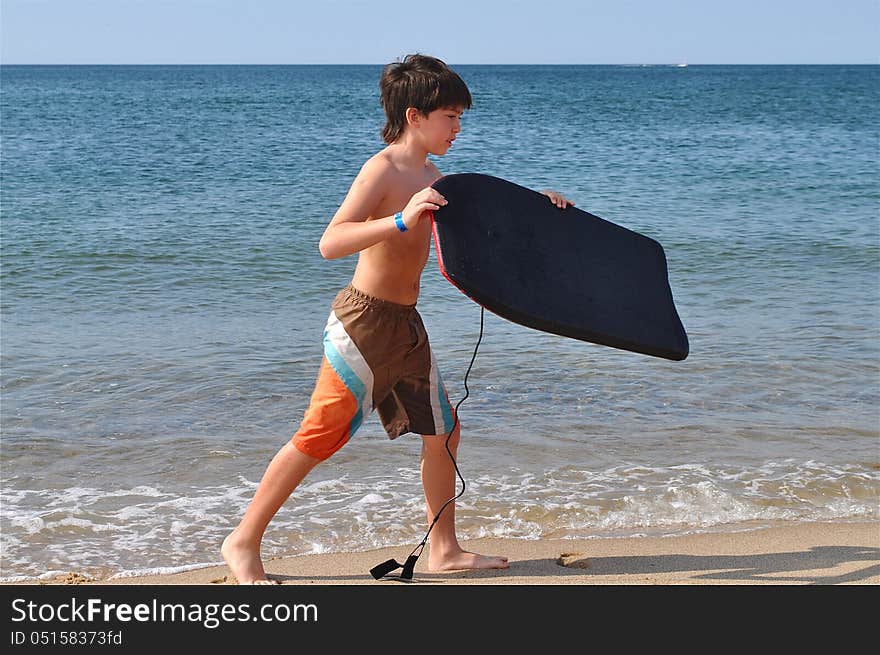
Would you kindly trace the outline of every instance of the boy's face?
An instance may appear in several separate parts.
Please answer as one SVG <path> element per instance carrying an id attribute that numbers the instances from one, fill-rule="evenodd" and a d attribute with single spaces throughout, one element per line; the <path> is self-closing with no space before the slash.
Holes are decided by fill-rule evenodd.
<path id="1" fill-rule="evenodd" d="M 421 118 L 419 131 L 425 146 L 431 154 L 444 156 L 461 130 L 461 119 L 463 112 L 463 108 L 439 108 L 429 113 L 426 117 Z"/>

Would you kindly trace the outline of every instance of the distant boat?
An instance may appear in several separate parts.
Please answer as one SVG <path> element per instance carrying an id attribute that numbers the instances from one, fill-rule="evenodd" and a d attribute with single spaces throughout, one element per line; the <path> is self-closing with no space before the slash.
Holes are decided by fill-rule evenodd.
<path id="1" fill-rule="evenodd" d="M 682 68 L 686 67 L 689 65 L 685 62 L 683 62 L 675 65 L 675 67 Z"/>

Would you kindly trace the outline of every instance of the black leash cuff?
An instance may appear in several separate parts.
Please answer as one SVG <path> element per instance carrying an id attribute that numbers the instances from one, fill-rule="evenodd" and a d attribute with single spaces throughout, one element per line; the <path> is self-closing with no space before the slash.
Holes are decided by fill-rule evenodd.
<path id="1" fill-rule="evenodd" d="M 372 568 L 370 572 L 374 579 L 378 580 L 400 567 L 402 571 L 399 577 L 405 580 L 411 580 L 413 577 L 415 565 L 419 555 L 410 555 L 404 564 L 400 564 L 396 559 L 390 559 Z"/>

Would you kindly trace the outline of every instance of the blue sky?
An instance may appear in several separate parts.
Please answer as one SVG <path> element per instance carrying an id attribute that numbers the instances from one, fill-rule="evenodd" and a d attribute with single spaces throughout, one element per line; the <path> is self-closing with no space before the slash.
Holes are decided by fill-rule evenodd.
<path id="1" fill-rule="evenodd" d="M 413 51 L 436 55 L 451 64 L 484 63 L 571 63 L 594 64 L 660 63 L 880 63 L 880 0 L 528 0 L 411 0 L 405 3 L 374 0 L 51 0 L 0 0 L 0 62 L 5 63 L 129 64 L 218 63 L 242 64 L 385 63 Z"/>

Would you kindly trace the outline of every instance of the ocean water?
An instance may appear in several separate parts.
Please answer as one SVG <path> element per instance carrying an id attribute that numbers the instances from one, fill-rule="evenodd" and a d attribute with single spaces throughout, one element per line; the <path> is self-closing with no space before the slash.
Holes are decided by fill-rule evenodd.
<path id="1" fill-rule="evenodd" d="M 529 330 L 487 313 L 485 331 L 460 412 L 464 429 L 459 461 L 468 486 L 457 507 L 460 537 L 564 538 L 742 529 L 779 521 L 880 520 L 880 66 L 460 66 L 475 103 L 451 152 L 435 161 L 443 172 L 484 172 L 533 188 L 559 188 L 582 208 L 661 241 L 667 253 L 671 287 L 692 348 L 685 362 L 670 362 Z M 377 66 L 1 67 L 0 330 L 1 577 L 6 580 L 72 570 L 103 577 L 218 563 L 220 541 L 239 520 L 270 458 L 293 433 L 307 405 L 321 354 L 321 333 L 333 296 L 349 279 L 356 260 L 323 261 L 316 242 L 363 161 L 382 146 Z M 403 556 L 425 533 L 417 435 L 389 442 L 374 416 L 334 458 L 314 470 L 279 513 L 265 537 L 264 556 L 401 546 Z M 466 392 L 462 381 L 478 337 L 481 310 L 441 278 L 433 254 L 423 277 L 420 307 L 454 404 Z"/>

